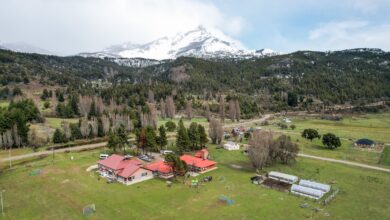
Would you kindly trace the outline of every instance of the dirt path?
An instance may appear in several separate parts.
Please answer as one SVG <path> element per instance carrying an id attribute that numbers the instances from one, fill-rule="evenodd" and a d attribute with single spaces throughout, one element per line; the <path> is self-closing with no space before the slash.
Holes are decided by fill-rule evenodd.
<path id="1" fill-rule="evenodd" d="M 58 153 L 68 151 L 77 151 L 85 149 L 91 149 L 98 148 L 106 146 L 107 142 L 100 142 L 102 143 L 98 143 L 83 145 L 67 148 L 60 149 L 54 150 L 54 153 Z M 44 151 L 26 154 L 15 156 L 11 156 L 11 158 L 7 157 L 7 158 L 0 159 L 0 162 L 7 162 L 10 160 L 17 160 L 44 155 L 49 155 L 53 153 L 53 151 L 51 150 L 46 150 L 48 151 Z"/>
<path id="2" fill-rule="evenodd" d="M 357 167 L 365 168 L 370 169 L 387 172 L 390 173 L 390 169 L 388 169 L 380 167 L 368 165 L 360 163 L 348 161 L 335 159 L 330 158 L 322 157 L 299 153 L 298 156 L 312 159 L 325 161 L 337 163 L 349 165 Z"/>
<path id="3" fill-rule="evenodd" d="M 262 118 L 258 119 L 254 119 L 245 121 L 239 122 L 228 124 L 223 127 L 227 128 L 231 128 L 241 126 L 249 125 L 253 125 L 255 123 L 259 123 L 259 124 L 269 119 L 269 118 L 273 116 L 273 114 L 265 114 Z"/>

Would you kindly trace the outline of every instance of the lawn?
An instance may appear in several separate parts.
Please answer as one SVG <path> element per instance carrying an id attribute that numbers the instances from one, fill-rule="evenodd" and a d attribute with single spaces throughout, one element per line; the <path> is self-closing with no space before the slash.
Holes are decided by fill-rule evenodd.
<path id="1" fill-rule="evenodd" d="M 7 190 L 4 194 L 5 210 L 5 219 L 84 219 L 81 208 L 92 203 L 96 205 L 97 212 L 90 217 L 94 219 L 247 219 L 386 219 L 390 210 L 390 175 L 380 172 L 307 159 L 300 159 L 293 166 L 275 165 L 265 169 L 270 170 L 276 170 L 327 183 L 334 182 L 333 187 L 340 187 L 340 192 L 335 199 L 327 206 L 323 206 L 313 201 L 285 193 L 257 186 L 250 183 L 249 178 L 254 175 L 247 159 L 241 152 L 230 152 L 222 150 L 216 150 L 214 145 L 209 147 L 214 160 L 218 161 L 219 169 L 206 174 L 214 177 L 213 181 L 203 186 L 198 190 L 189 188 L 180 182 L 175 182 L 171 188 L 167 187 L 164 181 L 156 179 L 130 186 L 125 186 L 121 184 L 107 184 L 102 178 L 100 182 L 95 174 L 84 171 L 87 167 L 96 162 L 99 154 L 99 150 L 75 153 L 71 153 L 75 159 L 70 161 L 70 154 L 56 154 L 54 166 L 51 162 L 51 157 L 23 164 L 11 171 L 4 171 L 0 176 L 1 188 Z M 217 200 L 220 195 L 225 195 L 233 200 L 234 204 L 229 206 Z M 38 169 L 42 171 L 40 175 L 30 176 L 31 172 Z M 302 203 L 308 203 L 310 208 L 299 208 Z M 242 166 L 242 169 L 232 168 L 232 164 Z M 318 212 L 312 208 L 321 208 Z"/>
<path id="2" fill-rule="evenodd" d="M 9 105 L 9 101 L 0 101 L 0 107 L 3 108 L 7 108 Z"/>
<path id="3" fill-rule="evenodd" d="M 79 119 L 75 118 L 52 118 L 48 117 L 47 119 L 46 117 L 46 123 L 52 128 L 57 129 L 55 128 L 59 128 L 61 127 L 61 123 L 62 121 L 66 121 L 70 123 L 77 123 Z"/>
<path id="4" fill-rule="evenodd" d="M 390 146 L 385 146 L 385 147 L 382 153 L 380 160 L 380 164 L 390 166 Z"/>
<path id="5" fill-rule="evenodd" d="M 302 153 L 339 159 L 355 161 L 369 164 L 378 165 L 381 157 L 381 152 L 368 151 L 357 148 L 353 145 L 354 141 L 361 138 L 370 138 L 377 142 L 390 143 L 390 114 L 370 114 L 361 116 L 347 117 L 340 121 L 335 121 L 323 120 L 314 118 L 292 117 L 292 123 L 296 126 L 296 130 L 286 129 L 279 129 L 276 125 L 264 126 L 263 128 L 285 133 L 291 136 L 293 140 L 298 141 Z M 329 132 L 333 133 L 341 138 L 342 144 L 340 148 L 334 150 L 330 150 L 323 147 L 321 140 L 316 139 L 311 142 L 305 139 L 301 138 L 301 132 L 307 128 L 317 129 L 321 135 Z M 281 118 L 277 118 L 273 120 L 276 122 L 281 121 Z M 384 165 L 386 163 L 380 163 Z"/>

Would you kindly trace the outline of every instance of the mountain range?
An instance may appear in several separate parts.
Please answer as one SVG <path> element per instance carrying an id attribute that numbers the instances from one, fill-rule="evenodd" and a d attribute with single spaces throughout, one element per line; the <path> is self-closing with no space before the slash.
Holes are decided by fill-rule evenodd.
<path id="1" fill-rule="evenodd" d="M 216 58 L 244 58 L 270 56 L 280 54 L 270 49 L 252 50 L 248 50 L 240 46 L 232 40 L 231 41 L 222 39 L 213 34 L 201 26 L 193 30 L 183 33 L 179 33 L 170 37 L 163 37 L 145 44 L 136 44 L 129 42 L 117 45 L 111 46 L 103 50 L 92 53 L 80 53 L 79 56 L 90 57 L 96 57 L 101 58 L 105 57 L 112 58 L 142 58 L 152 60 L 160 60 L 175 59 L 179 57 Z"/>

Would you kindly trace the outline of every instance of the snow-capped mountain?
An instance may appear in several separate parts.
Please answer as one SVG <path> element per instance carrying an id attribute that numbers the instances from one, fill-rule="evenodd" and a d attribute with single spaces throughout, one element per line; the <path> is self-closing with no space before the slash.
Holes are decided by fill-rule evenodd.
<path id="1" fill-rule="evenodd" d="M 145 44 L 134 44 L 130 42 L 109 47 L 99 52 L 93 53 L 83 53 L 78 55 L 84 56 L 119 58 L 140 58 L 156 60 L 174 59 L 183 56 L 188 56 L 204 58 L 244 58 L 276 55 L 279 54 L 269 49 L 255 50 L 248 50 L 243 48 L 233 41 L 224 40 L 212 34 L 203 27 L 198 27 L 197 29 L 182 33 L 177 34 L 171 37 L 163 37 Z"/>
<path id="2" fill-rule="evenodd" d="M 17 52 L 28 53 L 33 53 L 49 55 L 53 55 L 55 54 L 51 52 L 46 50 L 26 43 L 20 42 L 14 42 L 12 43 L 0 43 L 0 47 L 1 49 L 5 49 Z"/>

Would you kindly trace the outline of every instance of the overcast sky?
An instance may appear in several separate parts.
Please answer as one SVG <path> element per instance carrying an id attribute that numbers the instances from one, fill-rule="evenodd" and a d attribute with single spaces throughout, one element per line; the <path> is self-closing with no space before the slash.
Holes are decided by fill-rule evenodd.
<path id="1" fill-rule="evenodd" d="M 136 43 L 145 43 L 154 39 L 193 29 L 200 25 L 213 30 L 238 41 L 247 48 L 252 49 L 269 48 L 283 52 L 308 49 L 313 50 L 334 50 L 361 47 L 375 47 L 390 51 L 390 1 L 386 0 L 242 0 L 119 0 L 0 0 L 0 42 L 23 42 L 63 55 L 67 55 L 82 52 L 98 51 L 108 46 L 130 41 Z"/>

